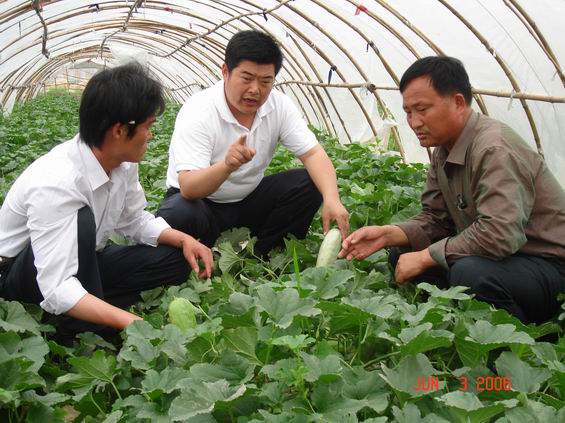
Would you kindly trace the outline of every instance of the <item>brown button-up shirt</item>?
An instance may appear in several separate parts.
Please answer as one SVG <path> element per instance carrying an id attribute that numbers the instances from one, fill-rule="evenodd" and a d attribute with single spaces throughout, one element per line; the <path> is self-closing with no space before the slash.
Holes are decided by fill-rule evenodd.
<path id="1" fill-rule="evenodd" d="M 565 192 L 546 165 L 542 157 L 508 126 L 474 111 L 450 152 L 442 146 L 434 149 L 428 174 L 426 187 L 421 199 L 422 211 L 416 217 L 398 225 L 406 234 L 413 249 L 418 251 L 428 247 L 432 257 L 437 263 L 446 268 L 458 259 L 468 256 L 482 256 L 500 260 L 517 252 L 543 257 L 558 259 L 565 263 Z"/>

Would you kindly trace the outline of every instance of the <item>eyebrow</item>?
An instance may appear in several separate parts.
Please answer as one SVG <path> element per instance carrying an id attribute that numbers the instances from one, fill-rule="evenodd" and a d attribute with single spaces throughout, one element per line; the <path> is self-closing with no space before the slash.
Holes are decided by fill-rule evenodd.
<path id="1" fill-rule="evenodd" d="M 255 77 L 256 75 L 250 72 L 244 70 L 240 73 L 247 75 L 245 76 L 250 76 Z M 271 75 L 266 75 L 268 76 L 261 76 L 258 78 L 263 79 L 267 79 L 271 80 L 275 78 Z"/>

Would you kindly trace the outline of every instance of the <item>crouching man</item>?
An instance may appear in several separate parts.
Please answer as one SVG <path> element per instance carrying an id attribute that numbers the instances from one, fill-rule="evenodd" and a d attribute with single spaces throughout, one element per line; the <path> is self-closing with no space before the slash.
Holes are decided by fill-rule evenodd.
<path id="1" fill-rule="evenodd" d="M 67 331 L 75 332 L 100 329 L 100 325 L 120 329 L 141 318 L 123 309 L 139 300 L 139 292 L 163 285 L 185 282 L 191 269 L 203 277 L 210 277 L 213 264 L 211 250 L 190 236 L 172 228 L 161 218 L 156 218 L 144 209 L 146 200 L 138 179 L 138 163 L 143 157 L 151 136 L 151 126 L 164 109 L 164 96 L 160 83 L 150 77 L 139 64 L 129 64 L 102 71 L 91 78 L 83 93 L 79 110 L 80 132 L 76 137 L 57 146 L 31 164 L 17 179 L 8 193 L 0 211 L 0 297 L 38 304 L 48 313 L 70 316 L 62 319 Z M 115 231 L 138 244 L 131 246 L 106 245 L 109 238 Z"/>
<path id="2" fill-rule="evenodd" d="M 471 107 L 472 91 L 468 76 L 461 62 L 451 57 L 427 57 L 417 61 L 406 70 L 399 84 L 408 123 L 424 147 L 434 147 L 425 190 L 421 197 L 422 211 L 409 221 L 396 225 L 365 227 L 354 232 L 344 242 L 340 256 L 349 259 L 362 259 L 384 247 L 391 247 L 390 261 L 395 268 L 396 281 L 400 284 L 425 281 L 444 287 L 459 285 L 468 286 L 476 298 L 508 311 L 525 323 L 539 323 L 552 318 L 559 310 L 558 294 L 563 292 L 565 279 L 565 193 L 546 165 L 543 158 L 509 127 L 502 123 L 473 111 Z"/>

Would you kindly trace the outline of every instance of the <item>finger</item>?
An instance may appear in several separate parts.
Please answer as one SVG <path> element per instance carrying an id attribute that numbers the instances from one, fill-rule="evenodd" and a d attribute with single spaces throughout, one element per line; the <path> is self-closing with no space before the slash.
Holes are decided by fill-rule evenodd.
<path id="1" fill-rule="evenodd" d="M 244 134 L 240 136 L 236 142 L 240 145 L 243 146 L 246 144 L 247 135 L 245 134 Z"/>
<path id="2" fill-rule="evenodd" d="M 191 253 L 189 253 L 187 258 L 190 266 L 193 271 L 198 274 L 199 274 L 199 267 L 195 256 Z"/>
<path id="3" fill-rule="evenodd" d="M 346 239 L 349 233 L 349 222 L 347 218 L 343 218 L 343 217 L 338 220 L 338 226 L 340 230 L 342 238 L 342 239 Z"/>
<path id="4" fill-rule="evenodd" d="M 244 156 L 242 152 L 238 150 L 234 150 L 233 152 L 232 150 L 231 158 L 232 160 L 239 164 L 243 164 L 246 162 Z"/>
<path id="5" fill-rule="evenodd" d="M 251 149 L 247 148 L 243 148 L 241 152 L 246 161 L 250 161 L 253 157 L 253 155 L 251 151 Z"/>
<path id="6" fill-rule="evenodd" d="M 203 255 L 203 259 L 205 268 L 205 273 L 207 277 L 210 277 L 212 272 L 212 267 L 213 261 L 210 250 Z"/>
<path id="7" fill-rule="evenodd" d="M 322 218 L 323 229 L 323 233 L 324 235 L 329 231 L 330 221 L 329 217 L 325 215 L 323 215 Z"/>
<path id="8" fill-rule="evenodd" d="M 400 271 L 398 266 L 397 264 L 397 268 L 395 272 L 395 278 L 396 282 L 400 285 L 405 285 L 407 281 L 406 281 L 402 271 Z"/>

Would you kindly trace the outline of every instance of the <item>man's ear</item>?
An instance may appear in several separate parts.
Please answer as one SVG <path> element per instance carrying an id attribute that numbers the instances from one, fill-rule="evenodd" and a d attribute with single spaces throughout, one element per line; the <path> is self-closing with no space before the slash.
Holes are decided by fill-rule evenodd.
<path id="1" fill-rule="evenodd" d="M 116 122 L 115 124 L 111 126 L 108 130 L 108 135 L 110 135 L 110 137 L 115 139 L 120 138 L 124 135 L 124 131 L 127 135 L 127 130 L 126 125 L 122 124 L 123 123 Z"/>
<path id="2" fill-rule="evenodd" d="M 224 80 L 227 80 L 229 75 L 229 70 L 226 64 L 224 62 L 221 67 L 222 75 Z"/>
<path id="3" fill-rule="evenodd" d="M 464 95 L 460 93 L 456 93 L 454 99 L 457 110 L 462 111 L 466 109 L 467 105 Z"/>

